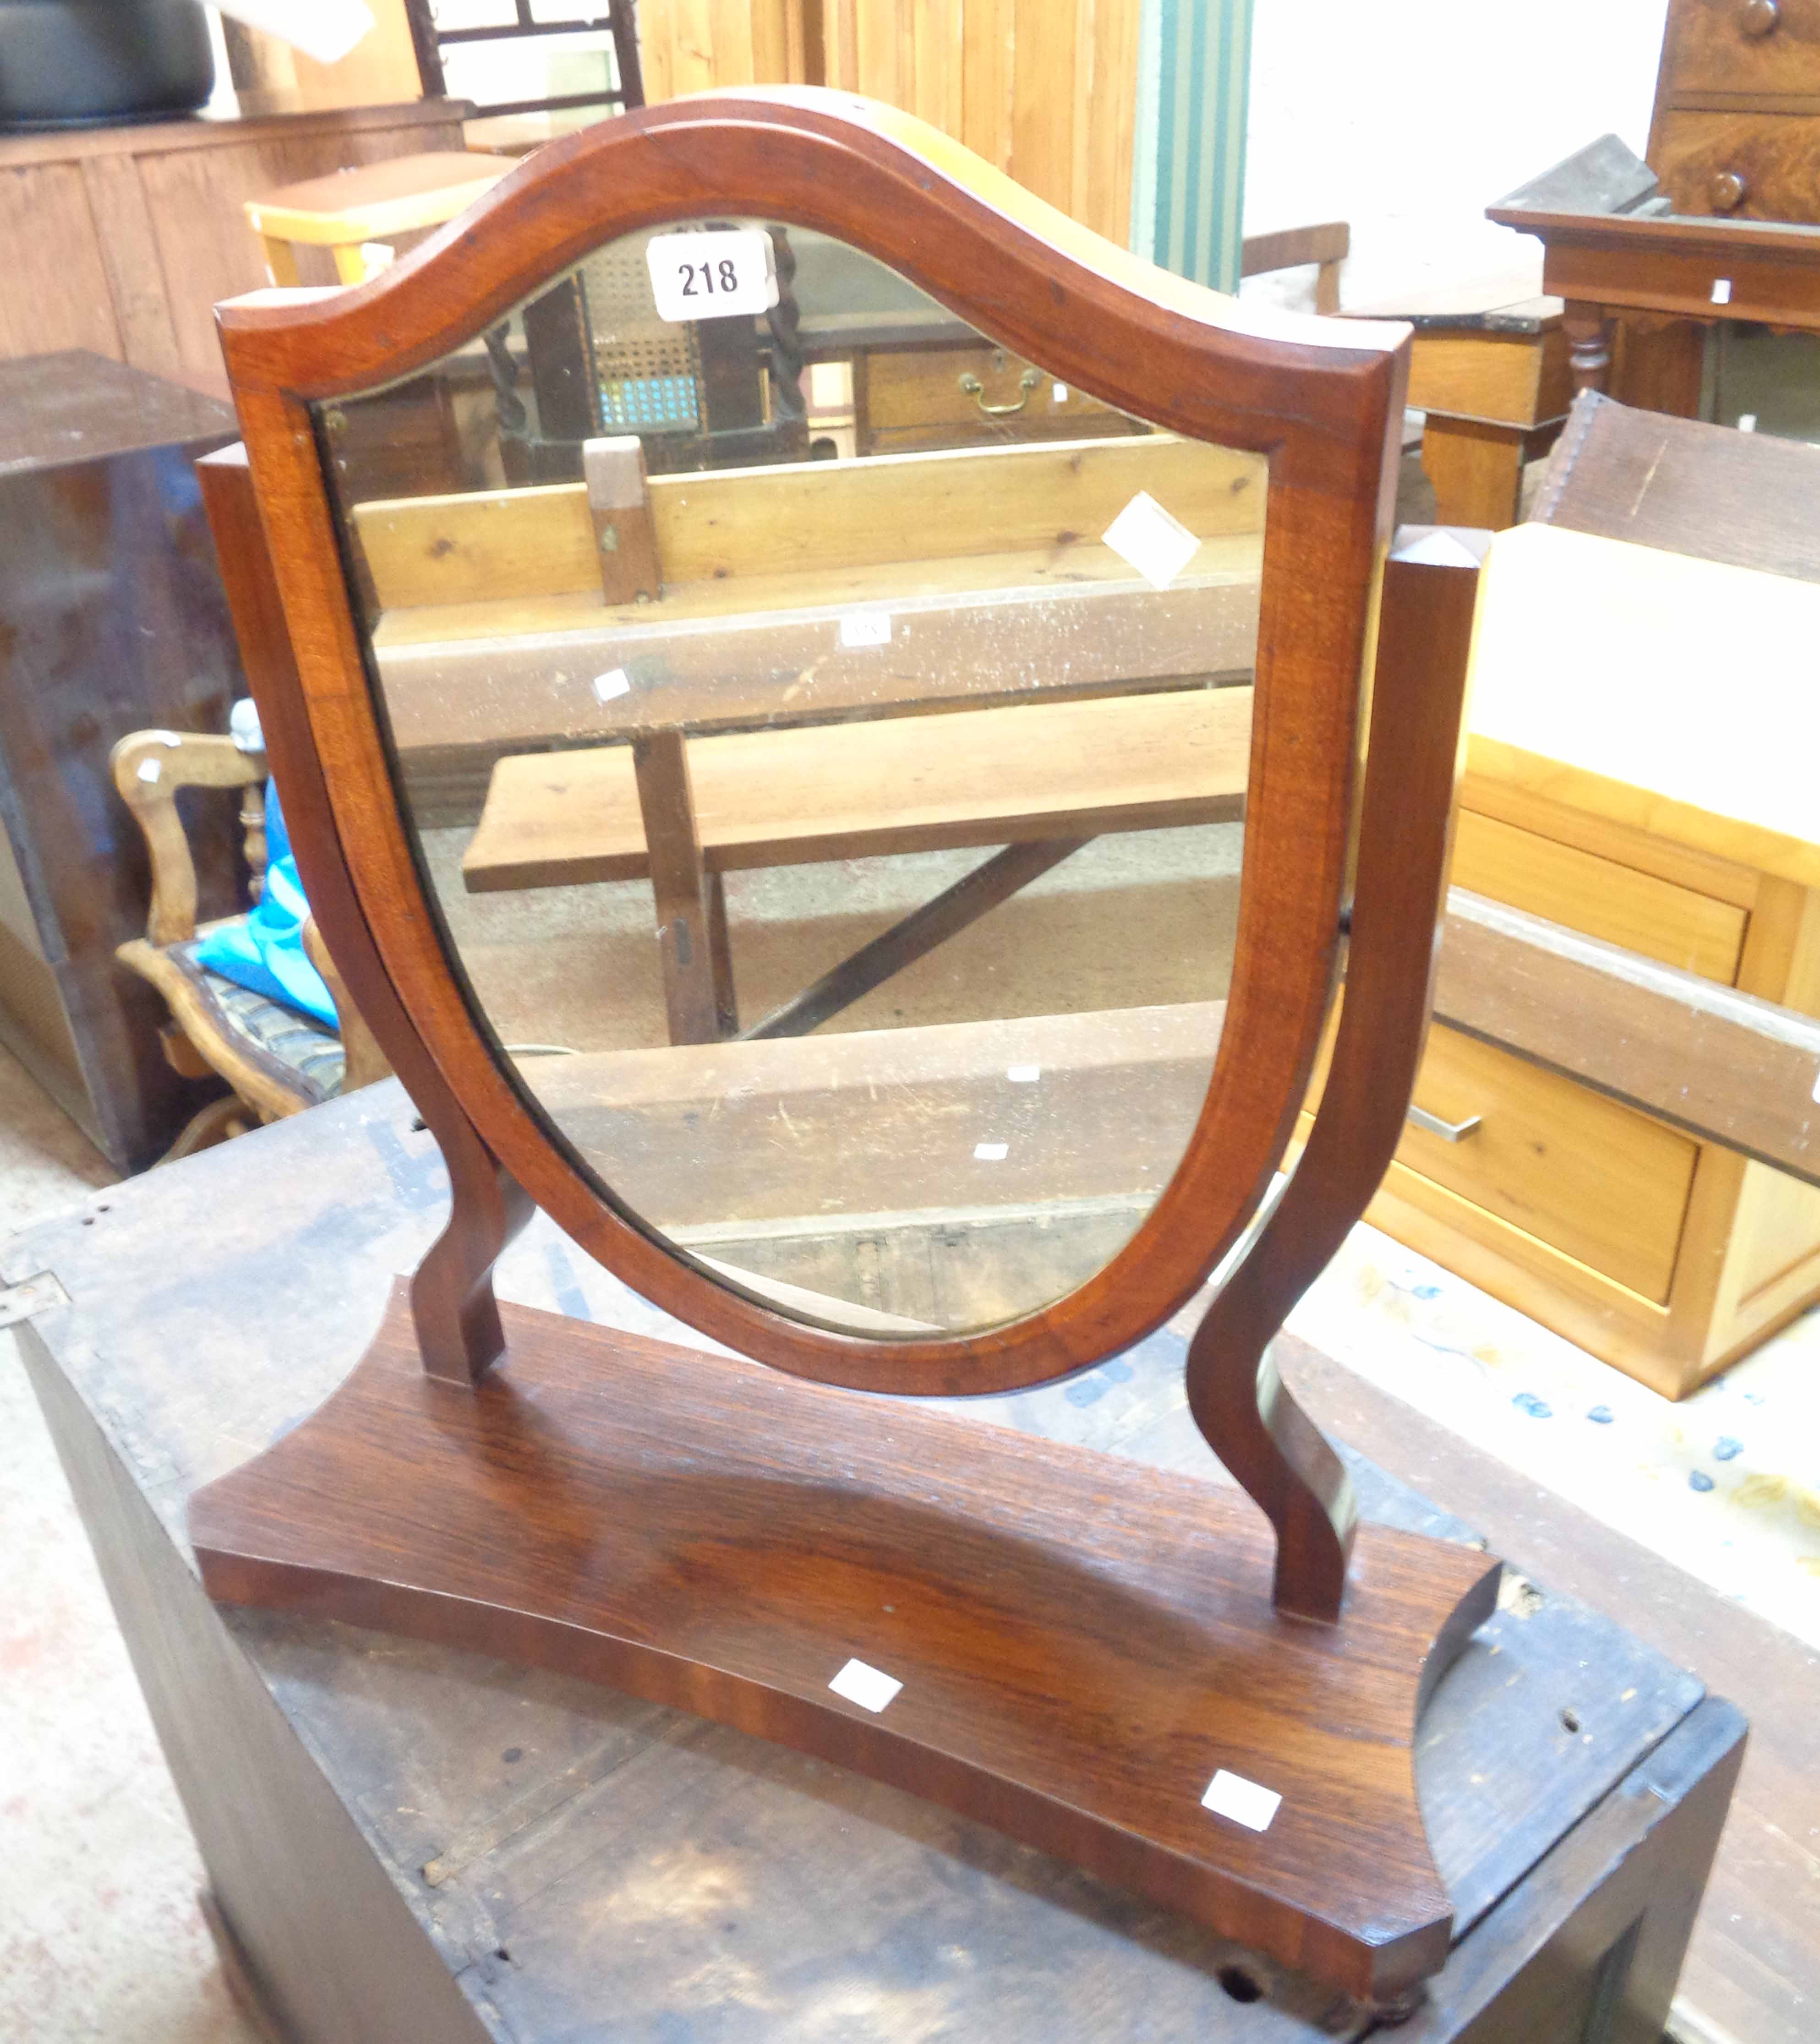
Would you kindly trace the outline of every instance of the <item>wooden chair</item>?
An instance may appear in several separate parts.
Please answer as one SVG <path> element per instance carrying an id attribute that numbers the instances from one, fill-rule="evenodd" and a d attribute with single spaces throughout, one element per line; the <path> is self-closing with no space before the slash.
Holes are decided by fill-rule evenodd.
<path id="1" fill-rule="evenodd" d="M 262 889 L 267 860 L 263 793 L 267 770 L 263 751 L 245 750 L 230 736 L 150 730 L 127 735 L 114 747 L 110 762 L 116 786 L 144 834 L 152 869 L 152 898 L 146 936 L 118 947 L 118 960 L 160 990 L 173 1017 L 161 1032 L 165 1055 L 174 1070 L 187 1078 L 221 1077 L 233 1090 L 194 1116 L 162 1162 L 179 1157 L 389 1075 L 390 1066 L 355 1009 L 312 920 L 304 927 L 304 947 L 329 988 L 342 1022 L 341 1034 L 223 977 L 197 960 L 198 940 L 221 923 L 197 926 L 197 876 L 175 797 L 183 787 L 244 790 L 240 815 L 255 900 Z"/>
<path id="2" fill-rule="evenodd" d="M 341 283 L 358 283 L 390 262 L 391 237 L 441 225 L 466 208 L 514 167 L 513 159 L 467 152 L 427 152 L 345 169 L 290 185 L 244 203 L 247 219 L 264 246 L 268 274 L 275 285 L 294 286 L 301 281 L 293 244 L 327 247 Z"/>

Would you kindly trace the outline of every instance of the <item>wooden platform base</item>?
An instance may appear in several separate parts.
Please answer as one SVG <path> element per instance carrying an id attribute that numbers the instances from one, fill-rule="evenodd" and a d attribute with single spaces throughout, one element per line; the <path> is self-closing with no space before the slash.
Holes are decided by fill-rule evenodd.
<path id="1" fill-rule="evenodd" d="M 401 1285 L 367 1354 L 321 1410 L 256 1459 L 194 1496 L 189 1525 L 206 1588 L 217 1600 L 299 1609 L 579 1674 L 808 1751 L 951 1807 L 1175 1908 L 1364 2000 L 1389 2002 L 1446 1959 L 1453 1911 L 1430 1856 L 1414 1794 L 1411 1746 L 1422 1699 L 1452 1654 L 1492 1608 L 1499 1568 L 1478 1551 L 1373 1526 L 1361 1528 L 1346 1615 L 1333 1629 L 1281 1619 L 1271 1607 L 1271 1539 L 1249 1500 L 1226 1487 L 522 1308 L 507 1308 L 508 1361 L 471 1393 L 422 1374 Z M 1281 1796 L 1263 1831 L 1202 1806 L 1220 1770 Z M 876 1712 L 829 1686 L 851 1660 L 902 1685 Z"/>

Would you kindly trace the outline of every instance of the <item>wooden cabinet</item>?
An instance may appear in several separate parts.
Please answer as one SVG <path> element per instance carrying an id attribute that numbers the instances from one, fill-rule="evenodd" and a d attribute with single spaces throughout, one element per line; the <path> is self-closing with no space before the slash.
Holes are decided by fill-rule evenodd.
<path id="1" fill-rule="evenodd" d="M 1664 46 L 1662 75 L 1676 95 L 1724 94 L 1751 98 L 1800 93 L 1820 94 L 1820 0 L 1672 0 Z"/>
<path id="2" fill-rule="evenodd" d="M 1820 1014 L 1820 824 L 1785 690 L 1820 628 L 1820 587 L 1531 525 L 1501 536 L 1493 553 L 1476 655 L 1474 723 L 1455 835 L 1453 885 L 1804 1012 Z M 1412 1124 L 1368 1217 L 1391 1234 L 1669 1397 L 1681 1397 L 1820 1297 L 1820 1191 L 1668 1127 L 1542 1067 L 1437 1024 L 1414 1089 L 1415 1105 L 1461 1132 L 1456 1141 Z"/>
<path id="3" fill-rule="evenodd" d="M 872 349 L 856 356 L 855 406 L 863 453 L 880 453 L 1145 432 L 1145 425 L 1002 348 L 975 338 L 961 346 Z"/>
<path id="4" fill-rule="evenodd" d="M 120 1170 L 137 1170 L 154 1162 L 207 1096 L 167 1063 L 159 1041 L 164 1011 L 152 988 L 120 971 L 115 947 L 144 933 L 151 889 L 142 838 L 115 791 L 108 760 L 114 743 L 136 729 L 221 732 L 244 684 L 192 463 L 234 435 L 234 413 L 214 400 L 83 352 L 0 363 L 0 1043 L 10 1049 Z M 205 919 L 240 908 L 244 870 L 235 801 L 200 804 L 187 820 Z"/>
<path id="5" fill-rule="evenodd" d="M 1679 213 L 1783 221 L 1812 221 L 1820 204 L 1820 118 L 1805 120 L 1768 113 L 1677 113 L 1664 133 L 1653 164 Z"/>
<path id="6" fill-rule="evenodd" d="M 1671 0 L 1648 158 L 1679 213 L 1811 223 L 1820 221 L 1820 0 Z"/>
<path id="7" fill-rule="evenodd" d="M 445 101 L 233 121 L 196 119 L 0 137 L 0 244 L 6 250 L 7 288 L 0 293 L 0 359 L 83 348 L 150 373 L 226 394 L 213 311 L 217 302 L 266 285 L 264 257 L 242 209 L 245 199 L 297 180 L 400 156 L 460 148 L 467 102 Z M 328 267 L 306 282 L 333 280 Z"/>

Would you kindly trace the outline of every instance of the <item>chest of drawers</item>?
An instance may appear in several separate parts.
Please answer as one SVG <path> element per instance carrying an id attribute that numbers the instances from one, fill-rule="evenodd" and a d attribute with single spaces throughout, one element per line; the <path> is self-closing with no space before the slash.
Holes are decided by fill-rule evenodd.
<path id="1" fill-rule="evenodd" d="M 1649 158 L 1678 213 L 1807 223 L 1820 222 L 1820 0 L 1672 0 L 1659 75 Z"/>
<path id="2" fill-rule="evenodd" d="M 1528 525 L 1499 536 L 1477 626 L 1471 736 L 1456 828 L 1453 885 L 1806 1013 L 1820 1013 L 1820 812 L 1807 764 L 1810 694 L 1798 685 L 1820 617 L 1820 587 L 1570 532 Z M 1683 1133 L 1517 1056 L 1437 1024 L 1432 1031 L 1414 1100 L 1449 1135 L 1412 1124 L 1367 1218 L 1394 1235 L 1671 1398 L 1683 1396 L 1820 1297 L 1820 1190 Z"/>

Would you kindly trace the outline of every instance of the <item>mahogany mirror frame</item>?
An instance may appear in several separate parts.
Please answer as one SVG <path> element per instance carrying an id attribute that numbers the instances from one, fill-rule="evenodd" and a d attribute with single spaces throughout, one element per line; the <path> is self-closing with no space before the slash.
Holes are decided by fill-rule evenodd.
<path id="1" fill-rule="evenodd" d="M 261 708 L 306 885 L 350 989 L 445 1151 L 456 1197 L 450 1227 L 417 1274 L 413 1301 L 426 1369 L 475 1381 L 500 1352 L 490 1268 L 534 1201 L 583 1248 L 644 1297 L 737 1351 L 794 1374 L 862 1389 L 924 1395 L 998 1393 L 1077 1373 L 1142 1338 L 1181 1308 L 1253 1226 L 1249 1261 L 1204 1325 L 1189 1366 L 1190 1401 L 1220 1454 L 1277 1524 L 1279 1602 L 1313 1617 L 1338 1615 L 1351 1524 L 1340 1466 L 1260 1360 L 1283 1312 L 1331 1254 L 1389 1163 L 1426 1024 L 1427 970 L 1445 865 L 1469 589 L 1441 637 L 1459 659 L 1407 662 L 1366 686 L 1391 521 L 1410 329 L 1257 312 L 1160 271 L 1087 232 L 922 121 L 848 94 L 810 90 L 702 94 L 601 124 L 539 151 L 433 239 L 364 286 L 326 294 L 257 294 L 218 309 L 222 344 L 281 600 L 292 681 L 260 688 Z M 1184 436 L 1267 456 L 1269 470 L 1244 868 L 1229 997 L 1209 1089 L 1179 1167 L 1137 1234 L 1095 1277 L 1043 1308 L 983 1332 L 913 1340 L 847 1333 L 794 1318 L 698 1270 L 600 1192 L 498 1063 L 441 943 L 376 710 L 310 408 L 421 371 L 613 237 L 703 213 L 784 219 L 841 238 L 888 264 L 953 312 L 1092 397 Z M 1285 1201 L 1258 1221 L 1310 1080 L 1376 801 L 1377 970 L 1353 924 L 1349 1001 L 1317 1128 Z M 1366 704 L 1378 768 L 1360 787 Z"/>

